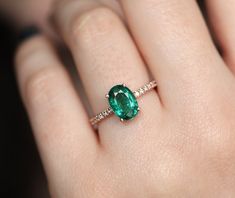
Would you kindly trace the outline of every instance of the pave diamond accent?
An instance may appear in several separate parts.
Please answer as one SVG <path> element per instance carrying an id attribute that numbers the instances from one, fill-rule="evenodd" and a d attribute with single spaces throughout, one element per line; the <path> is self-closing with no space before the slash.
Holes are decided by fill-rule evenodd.
<path id="1" fill-rule="evenodd" d="M 98 114 L 92 118 L 90 120 L 91 125 L 95 126 L 96 125 L 101 121 L 108 117 L 114 113 L 111 107 L 108 107 L 107 109 Z M 150 82 L 137 90 L 133 92 L 134 96 L 137 98 L 138 98 L 145 94 L 151 90 L 157 87 L 157 83 L 156 81 L 152 81 Z"/>
<path id="2" fill-rule="evenodd" d="M 156 81 L 153 81 L 147 84 L 135 91 L 134 92 L 135 97 L 137 98 L 143 95 L 147 92 L 155 88 L 157 85 Z"/>
<path id="3" fill-rule="evenodd" d="M 112 111 L 111 107 L 108 108 L 95 116 L 95 117 L 90 120 L 91 124 L 94 125 L 96 124 L 107 117 L 113 114 L 113 109 Z"/>

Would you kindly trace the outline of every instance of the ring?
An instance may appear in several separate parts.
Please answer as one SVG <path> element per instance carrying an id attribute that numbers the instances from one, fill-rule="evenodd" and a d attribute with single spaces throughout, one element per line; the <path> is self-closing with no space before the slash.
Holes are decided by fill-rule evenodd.
<path id="1" fill-rule="evenodd" d="M 148 83 L 142 87 L 137 90 L 133 92 L 124 84 L 120 85 L 116 85 L 110 89 L 109 93 L 106 95 L 106 99 L 107 97 L 109 103 L 109 107 L 92 118 L 90 120 L 91 125 L 94 126 L 98 124 L 101 121 L 113 114 L 114 114 L 118 117 L 119 117 L 122 122 L 125 120 L 130 120 L 137 116 L 140 109 L 138 104 L 137 99 L 138 98 L 153 89 L 157 87 L 157 84 L 155 80 Z"/>

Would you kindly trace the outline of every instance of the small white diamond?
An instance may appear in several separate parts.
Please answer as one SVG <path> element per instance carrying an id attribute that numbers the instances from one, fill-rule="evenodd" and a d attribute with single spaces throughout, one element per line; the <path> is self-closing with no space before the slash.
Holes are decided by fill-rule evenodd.
<path id="1" fill-rule="evenodd" d="M 103 119 L 103 116 L 101 112 L 99 115 L 99 119 Z"/>
<path id="2" fill-rule="evenodd" d="M 136 97 L 140 97 L 138 96 L 140 95 L 138 91 L 135 91 L 134 94 Z"/>
<path id="3" fill-rule="evenodd" d="M 144 91 L 148 91 L 148 87 L 146 85 L 144 88 Z"/>
<path id="4" fill-rule="evenodd" d="M 104 111 L 103 114 L 104 116 L 108 116 L 108 112 L 106 111 Z"/>

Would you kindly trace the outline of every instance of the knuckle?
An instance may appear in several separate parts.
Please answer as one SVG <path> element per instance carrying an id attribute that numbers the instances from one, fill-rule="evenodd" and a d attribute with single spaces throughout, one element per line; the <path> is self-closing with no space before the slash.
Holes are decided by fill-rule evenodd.
<path id="1" fill-rule="evenodd" d="M 83 41 L 84 42 L 88 42 L 93 43 L 93 41 L 107 36 L 109 34 L 114 30 L 114 28 L 118 21 L 118 17 L 109 9 L 105 7 L 97 7 L 92 9 L 74 17 L 70 25 L 72 34 L 72 38 L 76 40 L 79 39 L 79 42 Z"/>
<path id="2" fill-rule="evenodd" d="M 59 94 L 58 88 L 58 80 L 60 73 L 60 69 L 55 70 L 51 67 L 43 66 L 40 70 L 35 72 L 28 77 L 25 81 L 24 86 L 25 93 L 24 94 L 28 104 L 33 107 L 36 107 L 41 105 L 45 106 L 45 105 L 50 107 L 53 103 L 53 101 L 57 98 Z"/>
<path id="3" fill-rule="evenodd" d="M 21 79 L 21 85 L 22 93 L 27 105 L 34 105 L 39 103 L 45 106 L 49 101 L 50 97 L 56 97 L 55 93 L 58 93 L 56 87 L 58 87 L 58 80 L 59 76 L 63 76 L 63 69 L 59 66 L 57 61 L 55 61 L 54 57 L 51 53 L 51 50 L 44 39 L 45 38 L 33 38 L 27 41 L 20 46 L 17 52 L 16 56 L 16 60 L 17 70 L 18 74 Z"/>

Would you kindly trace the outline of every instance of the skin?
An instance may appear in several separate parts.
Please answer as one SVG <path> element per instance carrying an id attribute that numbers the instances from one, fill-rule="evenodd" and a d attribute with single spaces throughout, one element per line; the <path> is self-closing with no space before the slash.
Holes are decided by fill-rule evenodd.
<path id="1" fill-rule="evenodd" d="M 211 26 L 218 42 L 222 49 L 222 56 L 217 52 L 195 0 L 150 1 L 119 0 L 124 17 L 120 18 L 115 10 L 98 1 L 88 0 L 59 0 L 53 6 L 53 20 L 61 37 L 72 53 L 90 105 L 94 114 L 108 107 L 104 96 L 112 86 L 124 82 L 133 91 L 154 78 L 158 84 L 158 90 L 147 94 L 139 100 L 141 111 L 136 119 L 122 124 L 114 115 L 100 124 L 95 132 L 88 122 L 89 117 L 76 90 L 64 66 L 58 58 L 54 48 L 42 34 L 25 41 L 19 48 L 16 57 L 16 71 L 22 97 L 29 115 L 48 180 L 51 196 L 57 198 L 72 197 L 118 197 L 159 197 L 163 198 L 180 197 L 230 198 L 235 196 L 235 121 L 235 81 L 234 74 L 235 68 L 233 51 L 235 39 L 233 32 L 235 26 L 234 13 L 230 8 L 235 6 L 235 1 L 227 1 L 222 3 L 218 0 L 206 0 Z"/>

